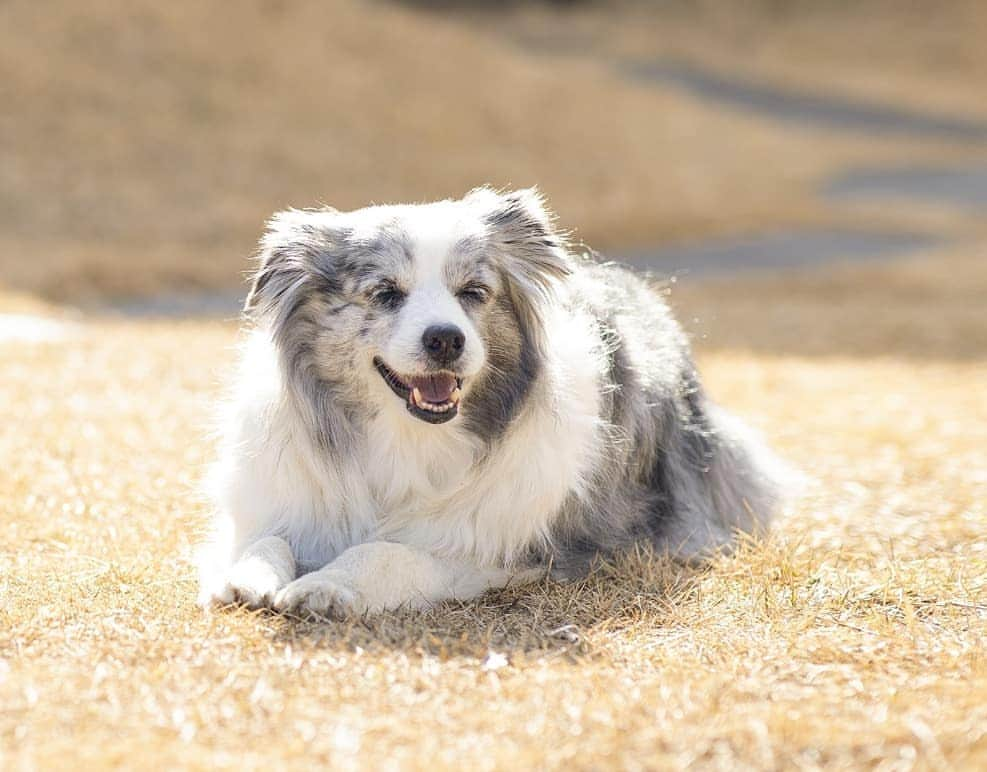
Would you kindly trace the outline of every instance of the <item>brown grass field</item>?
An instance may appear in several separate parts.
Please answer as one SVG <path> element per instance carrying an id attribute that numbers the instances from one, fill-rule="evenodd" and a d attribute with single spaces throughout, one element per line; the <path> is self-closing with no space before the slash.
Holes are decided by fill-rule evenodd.
<path id="1" fill-rule="evenodd" d="M 674 92 L 627 82 L 596 56 L 560 58 L 522 52 L 503 37 L 444 14 L 427 14 L 394 4 L 331 0 L 244 0 L 232 14 L 225 4 L 106 0 L 86 2 L 13 0 L 0 5 L 0 100 L 17 108 L 0 112 L 0 280 L 3 285 L 70 301 L 172 289 L 228 287 L 239 279 L 243 256 L 252 250 L 264 219 L 278 209 L 327 203 L 344 209 L 375 201 L 417 201 L 461 194 L 480 183 L 511 186 L 539 185 L 577 236 L 600 248 L 649 245 L 669 239 L 819 220 L 821 216 L 811 185 L 836 166 L 954 153 L 909 142 L 792 132 L 745 115 L 715 109 Z"/>
<path id="2" fill-rule="evenodd" d="M 729 291 L 700 283 L 671 293 L 683 319 L 713 320 L 695 336 L 711 393 L 764 430 L 776 447 L 814 480 L 767 540 L 691 574 L 639 554 L 573 585 L 544 584 L 430 611 L 336 624 L 318 624 L 241 611 L 206 616 L 196 608 L 190 553 L 206 515 L 193 490 L 211 451 L 202 431 L 236 334 L 230 323 L 76 319 L 61 342 L 1 344 L 0 371 L 0 503 L 0 766 L 7 769 L 134 767 L 531 768 L 783 768 L 978 769 L 987 764 L 987 509 L 987 429 L 987 341 L 979 302 L 987 287 L 978 250 L 905 263 L 734 283 Z M 800 303 L 809 286 L 828 287 L 816 304 Z M 13 299 L 6 309 L 28 311 L 25 301 Z"/>
<path id="3" fill-rule="evenodd" d="M 854 4 L 790 0 L 649 4 L 614 2 L 607 9 L 515 11 L 506 30 L 490 18 L 427 13 L 411 4 L 258 0 L 228 3 L 0 2 L 0 101 L 0 162 L 0 769 L 778 769 L 985 770 L 987 761 L 987 233 L 978 214 L 928 206 L 823 208 L 811 190 L 816 181 L 847 164 L 983 158 L 983 149 L 798 131 L 620 80 L 598 55 L 531 55 L 508 41 L 517 20 L 608 45 L 610 54 L 660 50 L 797 83 L 924 107 L 983 112 L 987 13 L 973 0 L 937 4 L 869 0 Z M 815 222 L 913 227 L 949 235 L 950 246 L 914 259 L 670 284 L 670 299 L 692 336 L 711 395 L 758 427 L 810 481 L 767 538 L 698 570 L 679 569 L 641 552 L 571 585 L 546 583 L 418 613 L 325 624 L 239 610 L 205 615 L 196 606 L 192 552 L 208 516 L 196 489 L 213 450 L 207 431 L 238 336 L 231 320 L 138 320 L 77 310 L 117 295 L 237 286 L 263 219 L 274 209 L 323 201 L 339 206 L 460 194 L 477 183 L 540 185 L 575 235 L 601 248 Z M 49 340 L 18 339 L 34 316 L 51 323 Z"/>
<path id="4" fill-rule="evenodd" d="M 979 0 L 945 0 L 932 6 L 924 0 L 860 0 L 850 3 L 839 0 L 665 0 L 611 0 L 605 3 L 561 4 L 519 4 L 510 16 L 482 10 L 471 15 L 485 27 L 495 26 L 506 36 L 548 41 L 554 50 L 577 56 L 585 49 L 597 54 L 694 59 L 720 69 L 804 87 L 927 110 L 938 110 L 987 117 L 982 85 L 987 77 L 987 50 L 982 43 L 987 32 L 987 7 Z"/>

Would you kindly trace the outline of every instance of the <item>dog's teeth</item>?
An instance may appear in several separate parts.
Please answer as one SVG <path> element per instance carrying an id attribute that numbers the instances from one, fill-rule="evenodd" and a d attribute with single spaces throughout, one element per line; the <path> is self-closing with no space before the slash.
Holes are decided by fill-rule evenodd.
<path id="1" fill-rule="evenodd" d="M 450 394 L 448 399 L 440 403 L 436 403 L 426 400 L 418 387 L 413 387 L 410 394 L 410 402 L 419 409 L 434 413 L 442 413 L 447 412 L 454 408 L 460 397 L 461 393 L 459 388 L 455 388 Z"/>
<path id="2" fill-rule="evenodd" d="M 434 403 L 426 402 L 420 406 L 421 408 L 430 411 L 428 412 L 439 413 L 446 412 L 454 406 L 452 402 Z"/>

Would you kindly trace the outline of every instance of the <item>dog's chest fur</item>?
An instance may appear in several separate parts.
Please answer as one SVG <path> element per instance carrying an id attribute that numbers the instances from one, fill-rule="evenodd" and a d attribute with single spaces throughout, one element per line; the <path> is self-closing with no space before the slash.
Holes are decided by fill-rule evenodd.
<path id="1" fill-rule="evenodd" d="M 378 506 L 381 520 L 386 521 L 389 516 L 406 517 L 433 512 L 442 507 L 443 502 L 463 489 L 474 470 L 474 461 L 480 450 L 476 438 L 470 436 L 457 425 L 439 427 L 410 422 L 399 413 L 405 408 L 388 405 L 368 423 L 362 452 L 363 466 L 370 491 Z"/>
<path id="2" fill-rule="evenodd" d="M 561 314 L 552 318 L 555 347 L 535 388 L 539 390 L 498 441 L 489 446 L 458 422 L 438 427 L 408 422 L 399 403 L 386 404 L 367 425 L 360 465 L 378 514 L 377 533 L 441 553 L 469 555 L 482 564 L 503 564 L 522 554 L 525 548 L 546 539 L 554 516 L 569 495 L 576 493 L 598 462 L 600 431 L 599 403 L 600 351 L 586 320 Z"/>

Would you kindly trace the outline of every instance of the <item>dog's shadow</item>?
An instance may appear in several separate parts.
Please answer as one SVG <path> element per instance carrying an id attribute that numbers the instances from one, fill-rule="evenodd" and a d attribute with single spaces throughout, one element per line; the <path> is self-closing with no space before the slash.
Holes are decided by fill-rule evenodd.
<path id="1" fill-rule="evenodd" d="M 334 620 L 278 615 L 267 615 L 269 633 L 276 642 L 299 646 L 352 651 L 399 651 L 410 655 L 473 659 L 483 662 L 527 656 L 564 657 L 576 662 L 595 656 L 598 641 L 618 630 L 638 624 L 662 625 L 680 599 L 689 593 L 701 571 L 641 551 L 610 563 L 598 563 L 586 578 L 566 583 L 547 578 L 535 584 L 492 592 L 469 602 L 446 602 L 424 611 L 401 610 L 373 616 Z"/>

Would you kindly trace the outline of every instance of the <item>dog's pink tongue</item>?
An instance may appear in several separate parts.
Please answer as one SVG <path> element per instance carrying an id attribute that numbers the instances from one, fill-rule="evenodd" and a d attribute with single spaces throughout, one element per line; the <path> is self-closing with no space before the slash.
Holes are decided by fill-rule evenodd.
<path id="1" fill-rule="evenodd" d="M 411 381 L 412 386 L 418 388 L 424 399 L 431 403 L 439 404 L 449 401 L 457 384 L 454 376 L 447 373 L 413 377 Z"/>

